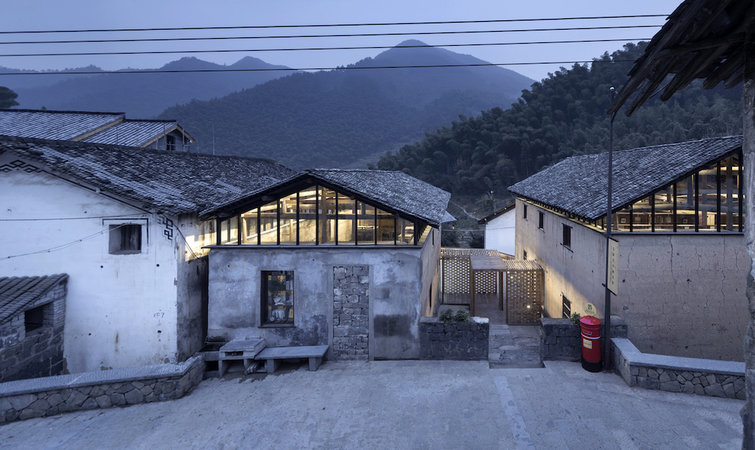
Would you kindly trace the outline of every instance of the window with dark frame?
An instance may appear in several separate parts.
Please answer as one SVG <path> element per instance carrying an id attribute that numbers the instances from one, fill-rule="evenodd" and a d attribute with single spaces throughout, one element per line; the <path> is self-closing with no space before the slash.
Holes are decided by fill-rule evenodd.
<path id="1" fill-rule="evenodd" d="M 541 211 L 539 211 L 538 214 L 538 227 L 539 229 L 543 229 L 544 227 L 544 213 Z"/>
<path id="2" fill-rule="evenodd" d="M 262 271 L 261 276 L 261 325 L 277 325 L 294 326 L 294 271 Z"/>
<path id="3" fill-rule="evenodd" d="M 571 302 L 566 296 L 562 294 L 562 318 L 567 318 L 567 319 L 571 318 L 572 313 L 571 308 Z"/>
<path id="4" fill-rule="evenodd" d="M 118 225 L 109 225 L 109 254 L 137 254 L 142 252 L 142 225 L 138 224 L 122 224 Z"/>
<path id="5" fill-rule="evenodd" d="M 569 226 L 565 224 L 562 224 L 562 245 L 569 248 L 571 247 L 571 233 L 572 227 Z"/>

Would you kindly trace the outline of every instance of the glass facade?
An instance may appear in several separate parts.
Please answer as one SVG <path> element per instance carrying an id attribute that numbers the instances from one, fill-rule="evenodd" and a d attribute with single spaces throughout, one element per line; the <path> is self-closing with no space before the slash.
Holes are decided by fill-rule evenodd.
<path id="1" fill-rule="evenodd" d="M 613 230 L 619 232 L 743 232 L 742 173 L 741 155 L 735 154 L 701 168 L 689 176 L 684 177 L 617 211 L 612 218 Z M 599 225 L 604 228 L 603 219 L 599 219 Z"/>
<path id="2" fill-rule="evenodd" d="M 322 186 L 311 186 L 235 216 L 219 221 L 220 245 L 356 245 L 360 246 L 375 245 L 423 245 L 430 231 L 430 226 L 423 222 L 416 222 L 383 210 L 353 197 Z M 421 233 L 414 240 L 417 228 Z"/>

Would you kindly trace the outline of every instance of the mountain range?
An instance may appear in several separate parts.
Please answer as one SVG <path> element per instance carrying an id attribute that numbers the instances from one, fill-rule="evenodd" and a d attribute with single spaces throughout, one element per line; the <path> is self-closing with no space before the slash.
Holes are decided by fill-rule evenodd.
<path id="1" fill-rule="evenodd" d="M 0 86 L 6 86 L 17 92 L 19 108 L 68 110 L 125 112 L 131 118 L 153 118 L 169 107 L 196 99 L 208 99 L 225 96 L 230 93 L 262 83 L 286 74 L 282 71 L 242 72 L 128 74 L 72 75 L 76 72 L 102 72 L 98 66 L 89 66 L 63 71 L 45 71 L 45 74 L 0 76 Z M 287 67 L 272 65 L 254 57 L 246 57 L 229 66 L 216 64 L 191 57 L 186 57 L 166 64 L 154 71 L 169 70 L 275 69 Z M 0 67 L 1 72 L 22 72 L 21 70 Z"/>

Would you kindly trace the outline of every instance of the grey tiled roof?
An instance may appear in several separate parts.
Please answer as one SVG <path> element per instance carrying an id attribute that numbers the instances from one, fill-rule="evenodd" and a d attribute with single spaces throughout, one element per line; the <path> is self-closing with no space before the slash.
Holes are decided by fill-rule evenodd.
<path id="1" fill-rule="evenodd" d="M 124 119 L 124 113 L 103 113 L 62 111 L 19 110 L 15 109 L 0 109 L 0 135 L 48 139 L 72 140 L 85 134 L 116 123 Z"/>
<path id="2" fill-rule="evenodd" d="M 46 276 L 6 277 L 0 277 L 0 323 L 4 322 L 8 319 L 20 312 L 24 312 L 25 308 L 58 284 L 68 278 L 68 274 L 58 274 Z"/>
<path id="3" fill-rule="evenodd" d="M 145 149 L 136 150 L 132 147 L 64 141 L 52 141 L 7 137 L 0 137 L 0 154 L 10 153 L 48 172 L 76 179 L 83 184 L 99 188 L 103 193 L 128 200 L 131 204 L 152 211 L 177 214 L 197 212 L 227 200 L 251 189 L 262 189 L 294 174 L 292 170 L 270 160 Z"/>
<path id="4" fill-rule="evenodd" d="M 177 121 L 163 120 L 129 120 L 127 119 L 87 138 L 81 141 L 85 142 L 142 147 L 154 141 L 163 135 L 168 133 L 178 126 Z"/>
<path id="5" fill-rule="evenodd" d="M 262 195 L 269 190 L 310 177 L 317 179 L 358 195 L 368 201 L 423 220 L 435 226 L 453 219 L 446 211 L 451 194 L 432 185 L 399 171 L 391 171 L 356 169 L 310 169 L 286 179 L 275 185 L 254 191 L 248 191 L 227 202 L 202 211 L 201 215 L 211 215 L 251 198 Z"/>
<path id="6" fill-rule="evenodd" d="M 742 136 L 731 136 L 638 148 L 614 152 L 612 209 L 616 210 L 655 191 L 742 146 Z M 605 214 L 607 199 L 608 152 L 590 155 L 570 157 L 508 188 L 512 193 L 591 220 L 596 220 Z"/>

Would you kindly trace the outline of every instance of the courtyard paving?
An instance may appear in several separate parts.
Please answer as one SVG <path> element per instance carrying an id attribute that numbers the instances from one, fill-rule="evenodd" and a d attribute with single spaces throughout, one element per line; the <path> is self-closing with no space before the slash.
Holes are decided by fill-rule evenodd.
<path id="1" fill-rule="evenodd" d="M 739 413 L 742 401 L 629 388 L 615 373 L 586 373 L 578 363 L 546 361 L 544 368 L 489 368 L 488 362 L 422 361 L 383 361 L 373 362 L 326 363 L 313 373 L 302 367 L 266 376 L 245 377 L 237 375 L 203 381 L 194 392 L 180 400 L 104 410 L 87 411 L 0 425 L 0 448 L 347 448 L 434 449 L 457 448 L 632 449 L 655 448 L 740 448 L 742 431 Z"/>

